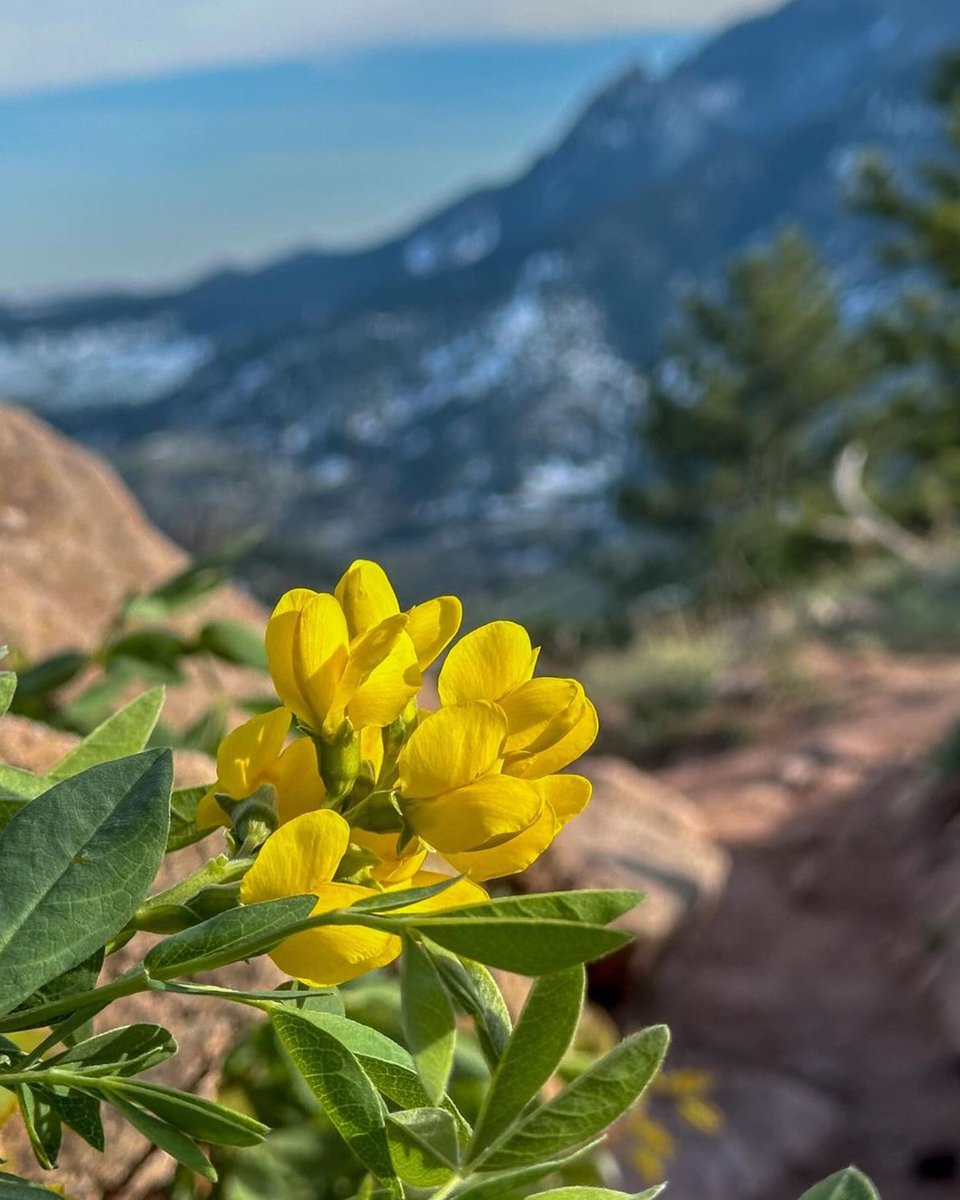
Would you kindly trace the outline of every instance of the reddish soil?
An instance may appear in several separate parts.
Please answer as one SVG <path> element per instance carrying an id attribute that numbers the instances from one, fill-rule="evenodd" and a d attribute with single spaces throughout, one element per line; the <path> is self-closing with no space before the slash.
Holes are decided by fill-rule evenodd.
<path id="1" fill-rule="evenodd" d="M 928 753 L 960 717 L 960 659 L 825 656 L 822 679 L 831 697 L 830 713 L 782 728 L 762 743 L 673 766 L 660 774 L 697 803 L 713 834 L 733 855 L 732 880 L 716 911 L 681 939 L 645 990 L 626 1004 L 631 1020 L 665 1019 L 674 1031 L 673 1062 L 706 1067 L 713 1073 L 727 1123 L 721 1139 L 686 1134 L 670 1175 L 677 1200 L 792 1200 L 820 1176 L 853 1160 L 874 1176 L 885 1200 L 926 1200 L 960 1195 L 960 1044 L 951 1044 L 943 1020 L 935 940 L 945 935 L 929 902 L 933 874 L 960 896 L 960 845 L 954 820 L 953 853 L 946 850 L 947 824 L 931 824 L 923 802 L 931 790 Z"/>

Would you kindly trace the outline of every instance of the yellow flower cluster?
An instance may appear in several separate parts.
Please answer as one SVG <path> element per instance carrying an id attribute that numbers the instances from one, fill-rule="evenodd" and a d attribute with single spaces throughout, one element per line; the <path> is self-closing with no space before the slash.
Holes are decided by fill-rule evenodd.
<path id="1" fill-rule="evenodd" d="M 244 878 L 240 897 L 245 903 L 298 894 L 315 894 L 318 913 L 341 908 L 378 891 L 421 887 L 446 878 L 422 869 L 432 851 L 464 877 L 415 908 L 459 906 L 486 898 L 478 882 L 522 871 L 541 855 L 565 823 L 587 806 L 591 789 L 587 778 L 560 772 L 588 749 L 597 734 L 596 712 L 577 680 L 533 676 L 538 654 L 522 626 L 504 620 L 488 624 L 461 638 L 450 650 L 438 677 L 440 708 L 433 713 L 417 704 L 424 673 L 459 633 L 463 610 L 458 599 L 444 595 L 402 612 L 386 573 L 373 562 L 357 561 L 348 569 L 332 594 L 296 589 L 282 596 L 267 625 L 266 645 L 269 668 L 282 707 L 250 720 L 223 740 L 217 757 L 218 779 L 198 809 L 198 825 L 233 824 L 236 836 L 245 837 L 237 819 L 247 800 L 274 826 Z M 273 952 L 276 963 L 291 976 L 316 984 L 337 984 L 394 959 L 401 949 L 396 937 L 364 927 L 326 926 L 291 937 Z M 292 724 L 303 736 L 287 744 Z"/>

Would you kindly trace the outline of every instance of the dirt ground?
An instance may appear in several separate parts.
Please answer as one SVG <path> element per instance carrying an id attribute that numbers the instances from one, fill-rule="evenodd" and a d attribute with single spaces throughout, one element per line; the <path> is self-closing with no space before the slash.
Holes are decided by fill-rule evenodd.
<path id="1" fill-rule="evenodd" d="M 727 1124 L 719 1140 L 689 1132 L 669 1173 L 676 1200 L 794 1200 L 803 1187 L 851 1160 L 873 1175 L 885 1200 L 927 1200 L 960 1195 L 960 1044 L 945 1033 L 939 944 L 952 933 L 941 926 L 932 897 L 944 898 L 944 879 L 960 900 L 960 835 L 957 824 L 931 823 L 923 801 L 932 791 L 928 754 L 960 717 L 960 659 L 823 656 L 821 667 L 831 712 L 776 731 L 761 744 L 674 765 L 660 774 L 697 803 L 713 834 L 733 855 L 731 883 L 715 911 L 682 938 L 642 993 L 625 998 L 620 1015 L 630 1024 L 653 1019 L 669 1022 L 674 1034 L 673 1063 L 708 1068 Z"/>

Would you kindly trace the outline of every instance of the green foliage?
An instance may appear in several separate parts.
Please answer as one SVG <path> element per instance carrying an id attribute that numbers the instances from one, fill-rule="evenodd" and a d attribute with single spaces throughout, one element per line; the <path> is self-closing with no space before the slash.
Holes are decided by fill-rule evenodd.
<path id="1" fill-rule="evenodd" d="M 664 1058 L 669 1040 L 667 1030 L 660 1025 L 631 1036 L 570 1083 L 560 1094 L 524 1117 L 477 1160 L 489 1170 L 506 1169 L 528 1165 L 549 1157 L 572 1153 L 598 1137 L 633 1105 L 652 1080 Z"/>
<path id="2" fill-rule="evenodd" d="M 804 1194 L 801 1200 L 879 1200 L 878 1194 L 872 1184 L 860 1171 L 853 1167 L 849 1167 L 825 1180 Z"/>
<path id="3" fill-rule="evenodd" d="M 315 1093 L 343 1138 L 360 1160 L 377 1179 L 399 1192 L 387 1135 L 385 1114 L 376 1090 L 354 1055 L 337 1039 L 302 1015 L 285 1011 L 273 1015 L 273 1023 L 284 1045 L 310 1089 Z"/>
<path id="4" fill-rule="evenodd" d="M 953 531 L 960 494 L 960 204 L 960 54 L 946 55 L 930 94 L 942 115 L 948 155 L 937 162 L 920 165 L 911 184 L 904 186 L 884 160 L 872 155 L 864 160 L 853 198 L 858 207 L 890 233 L 881 250 L 881 257 L 890 269 L 910 271 L 898 300 L 873 318 L 869 333 L 884 368 L 882 421 L 874 411 L 865 414 L 859 436 L 870 452 L 871 484 L 881 493 L 885 507 L 914 528 Z"/>
<path id="5" fill-rule="evenodd" d="M 153 751 L 94 767 L 58 784 L 26 805 L 7 825 L 0 840 L 0 910 L 4 919 L 0 935 L 0 1013 L 8 1012 L 47 981 L 76 965 L 99 948 L 130 919 L 148 891 L 162 859 L 168 831 L 172 767 L 169 751 Z"/>
<path id="6" fill-rule="evenodd" d="M 495 1070 L 477 1122 L 471 1149 L 472 1157 L 481 1152 L 508 1128 L 556 1071 L 576 1032 L 584 1000 L 585 974 L 581 966 L 567 971 L 541 977 L 532 988 L 517 1025 Z"/>
<path id="7" fill-rule="evenodd" d="M 694 291 L 687 299 L 683 321 L 666 358 L 654 372 L 640 436 L 649 464 L 649 476 L 623 490 L 623 514 L 663 534 L 663 569 L 672 580 L 681 572 L 696 585 L 733 597 L 752 596 L 804 568 L 824 549 L 815 529 L 819 518 L 833 507 L 830 474 L 834 457 L 843 444 L 844 430 L 835 417 L 838 405 L 855 395 L 872 373 L 872 359 L 866 347 L 842 327 L 836 296 L 824 267 L 799 231 L 787 231 L 770 246 L 732 261 L 720 292 Z"/>
<path id="8" fill-rule="evenodd" d="M 404 1029 L 422 1083 L 431 1103 L 437 1104 L 444 1094 L 453 1062 L 456 1038 L 455 1016 L 453 1004 L 442 982 L 441 976 L 428 951 L 412 939 L 407 942 L 401 965 Z"/>
<path id="9" fill-rule="evenodd" d="M 184 680 L 184 663 L 195 658 L 216 660 L 257 670 L 267 668 L 261 635 L 245 626 L 231 620 L 209 620 L 195 636 L 186 636 L 165 624 L 224 585 L 230 569 L 249 547 L 249 538 L 228 544 L 214 554 L 195 563 L 157 587 L 128 597 L 108 623 L 108 632 L 102 644 L 90 652 L 72 648 L 31 664 L 14 652 L 8 660 L 19 668 L 19 678 L 12 672 L 0 672 L 0 716 L 9 706 L 14 713 L 83 735 L 104 725 L 130 690 L 144 684 L 175 684 Z M 224 705 L 219 698 L 181 735 L 165 729 L 163 743 L 214 753 L 226 730 Z M 116 757 L 133 751 L 117 746 L 106 757 Z M 10 653 L 6 647 L 0 647 L 0 660 Z M 152 703 L 141 696 L 144 712 Z"/>

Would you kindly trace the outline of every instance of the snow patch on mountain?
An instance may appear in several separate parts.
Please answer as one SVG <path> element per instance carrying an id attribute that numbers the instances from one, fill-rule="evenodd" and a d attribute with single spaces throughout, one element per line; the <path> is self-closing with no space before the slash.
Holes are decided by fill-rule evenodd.
<path id="1" fill-rule="evenodd" d="M 212 355 L 212 346 L 207 340 L 183 335 L 164 322 L 129 322 L 67 330 L 39 329 L 0 339 L 0 395 L 49 414 L 107 406 L 139 406 L 185 384 Z"/>

